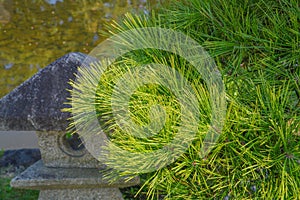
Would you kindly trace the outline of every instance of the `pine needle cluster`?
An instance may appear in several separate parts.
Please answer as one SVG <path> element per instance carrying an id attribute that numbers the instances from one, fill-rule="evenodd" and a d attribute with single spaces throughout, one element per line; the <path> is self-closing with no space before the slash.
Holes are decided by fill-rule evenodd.
<path id="1" fill-rule="evenodd" d="M 183 155 L 165 167 L 143 175 L 143 188 L 139 192 L 146 192 L 149 199 L 163 198 L 168 199 L 300 199 L 300 69 L 299 65 L 300 51 L 300 9 L 298 0 L 248 0 L 244 1 L 210 0 L 205 1 L 193 0 L 182 1 L 172 1 L 148 15 L 127 14 L 122 20 L 109 25 L 109 34 L 113 35 L 131 29 L 147 27 L 155 27 L 170 28 L 187 34 L 201 44 L 214 59 L 222 76 L 226 90 L 227 110 L 226 121 L 219 140 L 207 157 L 202 158 L 199 154 L 211 115 L 210 96 L 202 77 L 183 59 L 166 51 L 148 49 L 131 52 L 120 59 L 106 71 L 100 81 L 96 96 L 98 114 L 100 123 L 111 140 L 118 148 L 135 153 L 144 153 L 159 150 L 176 136 L 180 106 L 169 89 L 153 84 L 142 86 L 132 96 L 129 107 L 133 122 L 141 127 L 150 123 L 151 105 L 161 104 L 167 114 L 164 127 L 158 134 L 152 137 L 138 138 L 120 128 L 116 124 L 111 107 L 112 92 L 117 80 L 130 68 L 149 63 L 157 63 L 170 66 L 180 72 L 191 84 L 196 93 L 201 116 L 197 134 Z M 121 176 L 140 175 L 138 168 L 143 162 L 136 160 L 136 163 L 128 163 L 128 168 L 119 169 L 117 172 L 108 174 L 109 178 Z M 157 157 L 156 162 L 164 162 L 164 157 Z M 126 162 L 126 158 L 119 157 L 119 162 Z M 131 170 L 135 165 L 137 170 Z"/>

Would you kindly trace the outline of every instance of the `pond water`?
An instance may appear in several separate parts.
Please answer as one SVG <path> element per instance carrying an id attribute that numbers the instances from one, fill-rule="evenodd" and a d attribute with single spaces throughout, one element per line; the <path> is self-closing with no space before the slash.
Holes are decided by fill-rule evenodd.
<path id="1" fill-rule="evenodd" d="M 157 4 L 158 0 L 65 0 L 0 0 L 0 98 L 11 91 L 14 88 L 30 77 L 39 70 L 65 54 L 72 52 L 79 52 L 88 53 L 98 44 L 105 39 L 98 34 L 105 29 L 105 24 L 109 23 L 112 19 L 118 19 L 127 12 L 148 12 L 149 8 Z"/>

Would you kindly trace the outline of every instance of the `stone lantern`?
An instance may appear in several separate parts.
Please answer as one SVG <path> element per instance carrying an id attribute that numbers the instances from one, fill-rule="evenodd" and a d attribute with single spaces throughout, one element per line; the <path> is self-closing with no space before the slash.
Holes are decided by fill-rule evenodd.
<path id="1" fill-rule="evenodd" d="M 31 166 L 11 181 L 12 187 L 30 189 L 40 190 L 39 200 L 58 199 L 70 200 L 78 199 L 120 200 L 123 199 L 119 188 L 131 186 L 135 185 L 139 183 L 138 177 L 129 181 L 122 179 L 117 182 L 111 183 L 103 178 L 101 171 L 107 167 L 101 163 L 92 156 L 81 143 L 80 138 L 76 134 L 71 137 L 67 134 L 66 130 L 70 114 L 61 112 L 62 109 L 66 107 L 65 103 L 70 94 L 66 89 L 72 89 L 68 83 L 70 79 L 74 80 L 77 69 L 86 57 L 86 55 L 79 53 L 71 53 L 62 57 L 41 70 L 31 78 L 26 81 L 0 100 L 0 130 L 35 131 L 38 137 L 42 159 Z"/>

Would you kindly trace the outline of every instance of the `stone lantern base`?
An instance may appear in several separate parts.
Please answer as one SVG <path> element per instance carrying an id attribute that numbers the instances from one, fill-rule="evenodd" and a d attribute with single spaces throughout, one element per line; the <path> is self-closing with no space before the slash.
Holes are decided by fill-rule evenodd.
<path id="1" fill-rule="evenodd" d="M 118 188 L 133 186 L 139 184 L 139 178 L 137 177 L 129 181 L 123 179 L 113 183 L 110 183 L 106 180 L 104 180 L 103 175 L 99 169 L 93 168 L 55 168 L 45 167 L 42 160 L 37 162 L 11 181 L 11 186 L 16 188 L 27 189 L 40 190 L 39 200 L 87 200 L 85 199 L 92 200 L 92 199 L 99 200 L 122 200 L 122 194 Z"/>

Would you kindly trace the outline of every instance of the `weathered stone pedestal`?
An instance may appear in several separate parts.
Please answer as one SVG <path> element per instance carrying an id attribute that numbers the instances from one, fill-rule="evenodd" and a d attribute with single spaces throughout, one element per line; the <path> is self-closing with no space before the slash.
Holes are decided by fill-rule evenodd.
<path id="1" fill-rule="evenodd" d="M 79 168 L 53 168 L 45 167 L 42 160 L 40 160 L 30 167 L 24 172 L 15 178 L 11 182 L 11 186 L 19 188 L 40 190 L 39 200 L 61 200 L 59 199 L 71 200 L 77 199 L 84 200 L 89 199 L 114 200 L 118 200 L 123 199 L 120 190 L 117 188 L 127 187 L 131 185 L 136 185 L 140 180 L 137 178 L 126 182 L 124 179 L 117 182 L 111 184 L 103 178 L 101 173 L 98 169 L 88 168 L 83 169 Z"/>
<path id="2" fill-rule="evenodd" d="M 12 187 L 20 188 L 40 190 L 39 200 L 73 200 L 77 199 L 88 200 L 92 199 L 103 200 L 123 200 L 122 195 L 119 188 L 137 185 L 140 179 L 136 178 L 126 182 L 125 179 L 112 183 L 104 179 L 101 170 L 104 170 L 106 166 L 95 159 L 81 144 L 81 140 L 76 134 L 71 137 L 66 133 L 67 121 L 71 114 L 61 112 L 62 109 L 66 107 L 65 103 L 70 96 L 68 90 L 72 89 L 68 82 L 74 80 L 77 69 L 86 57 L 84 54 L 76 53 L 71 53 L 63 57 L 52 63 L 0 100 L 0 130 L 19 130 L 36 131 L 38 136 L 42 159 L 27 169 L 21 174 L 13 179 L 11 182 Z"/>

